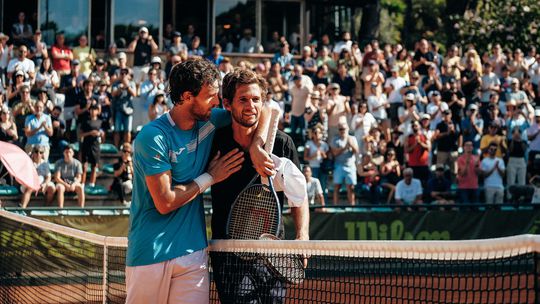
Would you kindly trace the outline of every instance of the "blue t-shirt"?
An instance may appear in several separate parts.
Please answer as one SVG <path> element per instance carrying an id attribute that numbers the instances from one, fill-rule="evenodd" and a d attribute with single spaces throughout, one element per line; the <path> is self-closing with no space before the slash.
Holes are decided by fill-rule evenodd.
<path id="1" fill-rule="evenodd" d="M 171 170 L 172 180 L 172 186 L 189 183 L 204 172 L 212 145 L 212 141 L 215 130 L 231 122 L 229 113 L 222 109 L 213 109 L 210 121 L 198 121 L 192 130 L 182 130 L 177 127 L 168 113 L 151 122 L 142 129 L 134 143 L 134 183 L 130 215 L 130 225 L 128 237 L 127 266 L 142 266 L 162 262 L 203 249 L 207 246 L 206 230 L 203 204 L 201 194 L 186 205 L 162 216 L 157 210 L 147 187 L 145 177 Z"/>
<path id="2" fill-rule="evenodd" d="M 41 129 L 37 133 L 27 138 L 27 145 L 49 145 L 49 137 L 46 132 L 45 128 L 41 127 L 41 125 L 44 121 L 48 128 L 52 127 L 52 122 L 50 116 L 44 113 L 42 113 L 39 119 L 33 114 L 26 117 L 25 123 L 25 127 L 29 126 L 31 130 L 33 130 L 39 127 Z"/>

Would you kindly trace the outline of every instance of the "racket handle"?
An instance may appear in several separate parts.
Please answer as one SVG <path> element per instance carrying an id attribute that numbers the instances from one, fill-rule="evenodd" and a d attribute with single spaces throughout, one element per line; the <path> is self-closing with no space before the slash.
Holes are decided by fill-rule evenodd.
<path id="1" fill-rule="evenodd" d="M 280 109 L 276 106 L 271 103 L 269 105 L 271 112 L 270 123 L 265 143 L 265 150 L 269 155 L 272 153 L 276 135 L 278 129 Z M 265 184 L 268 184 L 268 179 L 263 177 L 261 181 Z"/>

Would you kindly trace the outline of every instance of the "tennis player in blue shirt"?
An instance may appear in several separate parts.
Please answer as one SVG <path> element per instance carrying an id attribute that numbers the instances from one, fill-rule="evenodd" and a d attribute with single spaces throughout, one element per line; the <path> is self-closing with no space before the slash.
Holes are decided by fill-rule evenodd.
<path id="1" fill-rule="evenodd" d="M 241 168 L 244 154 L 236 149 L 224 155 L 218 153 L 206 168 L 215 130 L 230 123 L 230 115 L 224 109 L 216 109 L 219 103 L 219 71 L 211 62 L 202 59 L 186 61 L 173 67 L 169 81 L 171 99 L 174 105 L 171 111 L 145 126 L 138 135 L 134 144 L 134 183 L 126 264 L 127 303 L 209 303 L 209 276 L 207 267 L 208 257 L 206 250 L 207 242 L 202 193 L 214 183 L 222 181 Z M 257 132 L 256 139 L 249 151 L 256 170 L 265 175 L 273 174 L 273 163 L 262 148 L 264 135 L 268 127 L 269 111 L 263 111 L 264 122 Z"/>

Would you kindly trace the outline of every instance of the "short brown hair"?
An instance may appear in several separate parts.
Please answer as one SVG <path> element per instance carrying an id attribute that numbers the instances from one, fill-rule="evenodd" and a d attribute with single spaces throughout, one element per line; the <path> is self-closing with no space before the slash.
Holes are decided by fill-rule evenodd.
<path id="1" fill-rule="evenodd" d="M 239 85 L 243 85 L 256 84 L 260 86 L 261 92 L 261 96 L 264 100 L 266 95 L 267 87 L 267 83 L 265 79 L 260 75 L 250 70 L 236 68 L 234 71 L 229 73 L 224 77 L 222 87 L 222 94 L 223 98 L 229 100 L 231 103 L 234 98 L 236 90 Z"/>

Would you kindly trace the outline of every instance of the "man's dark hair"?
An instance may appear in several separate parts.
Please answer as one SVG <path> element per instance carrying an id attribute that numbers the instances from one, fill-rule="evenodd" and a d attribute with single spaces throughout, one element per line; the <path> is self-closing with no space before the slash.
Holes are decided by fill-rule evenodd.
<path id="1" fill-rule="evenodd" d="M 169 81 L 169 93 L 173 104 L 183 104 L 182 96 L 184 92 L 191 92 L 193 96 L 197 96 L 200 92 L 203 86 L 209 84 L 214 84 L 215 81 L 220 79 L 220 75 L 216 66 L 211 62 L 205 59 L 190 59 L 174 66 L 170 72 Z"/>
<path id="2" fill-rule="evenodd" d="M 241 85 L 258 84 L 261 90 L 261 97 L 265 100 L 265 94 L 267 90 L 267 84 L 265 79 L 260 75 L 250 70 L 240 69 L 237 68 L 232 72 L 226 75 L 223 80 L 222 89 L 222 94 L 223 98 L 229 100 L 231 103 L 236 93 L 237 86 Z"/>

